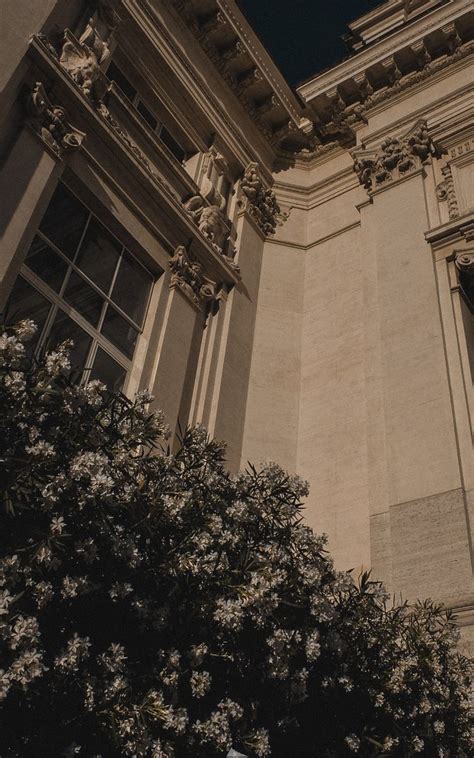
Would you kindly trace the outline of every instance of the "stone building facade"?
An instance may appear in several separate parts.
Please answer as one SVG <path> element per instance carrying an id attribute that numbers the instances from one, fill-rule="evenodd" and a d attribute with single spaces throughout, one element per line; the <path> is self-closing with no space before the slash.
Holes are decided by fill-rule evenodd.
<path id="1" fill-rule="evenodd" d="M 409 598 L 430 596 L 457 609 L 467 640 L 474 639 L 474 601 L 472 549 L 474 514 L 474 464 L 472 444 L 474 353 L 474 5 L 472 0 L 387 0 L 349 26 L 350 57 L 292 91 L 232 0 L 5 0 L 2 46 L 0 140 L 1 306 L 9 320 L 29 315 L 40 324 L 35 350 L 72 336 L 79 380 L 98 377 L 128 394 L 148 386 L 174 429 L 202 421 L 213 435 L 227 441 L 229 466 L 235 470 L 249 461 L 275 460 L 310 481 L 307 522 L 329 535 L 329 546 L 340 568 L 370 566 L 393 593 Z"/>

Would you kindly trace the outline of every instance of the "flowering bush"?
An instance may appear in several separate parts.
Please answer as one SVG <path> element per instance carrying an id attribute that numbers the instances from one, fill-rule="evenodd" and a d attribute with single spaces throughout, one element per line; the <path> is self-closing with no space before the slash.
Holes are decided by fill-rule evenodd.
<path id="1" fill-rule="evenodd" d="M 198 427 L 187 431 L 176 455 L 165 448 L 167 431 L 160 413 L 148 413 L 149 395 L 141 393 L 134 402 L 108 393 L 98 381 L 80 387 L 72 381 L 66 344 L 37 363 L 28 358 L 25 346 L 34 326 L 26 320 L 0 336 L 0 368 L 2 488 L 0 586 L 0 707 L 3 712 L 0 746 L 1 758 L 39 756 L 147 756 L 162 757 L 261 756 L 471 756 L 467 699 L 469 662 L 456 652 L 456 628 L 452 619 L 431 604 L 391 607 L 381 587 L 364 574 L 356 584 L 349 575 L 336 572 L 325 550 L 325 541 L 301 523 L 306 484 L 273 465 L 232 476 L 225 471 L 223 448 Z"/>

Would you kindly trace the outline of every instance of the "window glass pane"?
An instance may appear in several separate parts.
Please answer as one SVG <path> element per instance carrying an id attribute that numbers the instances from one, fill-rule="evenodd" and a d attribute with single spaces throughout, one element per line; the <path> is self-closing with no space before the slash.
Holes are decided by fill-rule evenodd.
<path id="1" fill-rule="evenodd" d="M 95 284 L 108 294 L 122 246 L 96 219 L 91 219 L 75 264 L 84 271 Z"/>
<path id="2" fill-rule="evenodd" d="M 68 280 L 64 294 L 64 299 L 94 326 L 97 326 L 101 314 L 104 301 L 102 297 L 91 287 L 87 284 L 83 278 L 73 271 Z"/>
<path id="3" fill-rule="evenodd" d="M 5 313 L 5 320 L 7 324 L 13 324 L 26 318 L 32 319 L 38 327 L 38 329 L 32 340 L 26 344 L 29 355 L 32 353 L 38 341 L 47 318 L 53 305 L 40 293 L 22 277 L 18 277 L 13 288 L 9 298 Z"/>
<path id="4" fill-rule="evenodd" d="M 72 258 L 76 250 L 87 220 L 89 212 L 61 182 L 54 193 L 39 228 L 65 255 Z"/>
<path id="5" fill-rule="evenodd" d="M 99 347 L 97 351 L 92 370 L 90 374 L 90 380 L 98 379 L 108 386 L 111 391 L 116 392 L 120 391 L 123 387 L 126 375 L 126 370 L 121 366 L 104 351 Z"/>
<path id="6" fill-rule="evenodd" d="M 115 82 L 120 88 L 125 96 L 132 102 L 137 92 L 133 86 L 125 76 L 115 64 L 111 62 L 107 70 L 107 76 L 110 80 Z"/>
<path id="7" fill-rule="evenodd" d="M 132 358 L 138 335 L 138 331 L 131 326 L 116 310 L 109 305 L 103 323 L 102 332 L 110 341 L 113 344 L 123 352 L 128 358 Z"/>
<path id="8" fill-rule="evenodd" d="M 79 325 L 65 314 L 59 308 L 46 342 L 46 347 L 47 351 L 55 349 L 61 343 L 68 339 L 73 339 L 74 345 L 70 354 L 70 360 L 72 368 L 78 368 L 82 369 L 86 367 L 86 362 L 92 339 Z"/>
<path id="9" fill-rule="evenodd" d="M 149 295 L 152 279 L 146 270 L 128 253 L 124 252 L 118 271 L 112 292 L 111 297 L 138 325 L 142 325 L 143 318 Z"/>
<path id="10" fill-rule="evenodd" d="M 172 153 L 180 162 L 184 160 L 185 156 L 185 152 L 183 149 L 173 137 L 167 129 L 163 126 L 160 131 L 160 137 L 161 141 L 165 144 Z"/>
<path id="11" fill-rule="evenodd" d="M 149 126 L 154 130 L 155 130 L 158 124 L 157 120 L 153 114 L 141 100 L 137 104 L 137 109 Z"/>
<path id="12" fill-rule="evenodd" d="M 39 237 L 35 237 L 26 258 L 26 265 L 33 271 L 55 291 L 59 292 L 65 276 L 68 266 L 66 262 L 58 255 Z"/>

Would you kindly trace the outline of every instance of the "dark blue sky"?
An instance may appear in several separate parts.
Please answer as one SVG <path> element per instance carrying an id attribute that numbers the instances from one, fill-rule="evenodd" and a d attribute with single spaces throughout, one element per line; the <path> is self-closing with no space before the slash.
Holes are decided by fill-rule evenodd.
<path id="1" fill-rule="evenodd" d="M 246 17 L 289 83 L 294 86 L 318 72 L 347 57 L 348 51 L 340 36 L 345 33 L 349 22 L 369 11 L 383 0 L 237 0 L 238 5 Z"/>

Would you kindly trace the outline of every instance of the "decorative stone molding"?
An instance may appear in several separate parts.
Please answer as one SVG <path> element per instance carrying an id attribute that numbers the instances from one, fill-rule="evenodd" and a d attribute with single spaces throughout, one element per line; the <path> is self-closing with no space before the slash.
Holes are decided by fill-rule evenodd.
<path id="1" fill-rule="evenodd" d="M 247 167 L 240 184 L 241 197 L 239 201 L 240 207 L 248 212 L 256 221 L 262 232 L 266 235 L 274 234 L 278 224 L 282 224 L 286 219 L 288 215 L 283 214 L 277 202 L 274 192 L 270 189 L 265 187 L 261 177 L 258 164 L 252 161 Z"/>
<path id="2" fill-rule="evenodd" d="M 96 111 L 108 124 L 130 151 L 145 171 L 149 174 L 151 178 L 157 182 L 175 197 L 175 193 L 172 189 L 155 170 L 150 162 L 141 150 L 131 138 L 127 131 L 125 131 L 112 115 L 107 107 L 103 102 L 99 102 Z"/>
<path id="3" fill-rule="evenodd" d="M 201 307 L 216 298 L 216 283 L 212 281 L 203 275 L 203 266 L 197 261 L 192 259 L 184 246 L 178 246 L 169 262 L 169 266 L 171 273 L 170 288 L 179 288 L 191 301 L 195 306 Z"/>
<path id="4" fill-rule="evenodd" d="M 85 134 L 71 126 L 66 119 L 66 112 L 64 108 L 56 104 L 52 104 L 47 95 L 42 83 L 37 82 L 27 99 L 26 107 L 28 116 L 28 122 L 33 129 L 40 137 L 58 156 L 62 156 L 65 151 L 77 149 L 81 146 Z"/>
<path id="5" fill-rule="evenodd" d="M 449 218 L 454 219 L 460 215 L 451 168 L 448 164 L 440 170 L 445 178 L 441 183 L 437 185 L 436 190 L 437 197 L 440 202 L 445 202 L 447 203 Z"/>
<path id="6" fill-rule="evenodd" d="M 404 138 L 389 137 L 385 139 L 377 150 L 368 150 L 364 147 L 351 153 L 354 159 L 354 170 L 357 174 L 360 183 L 369 193 L 382 186 L 392 181 L 410 173 L 430 161 L 431 157 L 440 157 L 442 151 L 432 140 L 429 134 L 426 121 L 419 121 L 411 131 Z"/>

